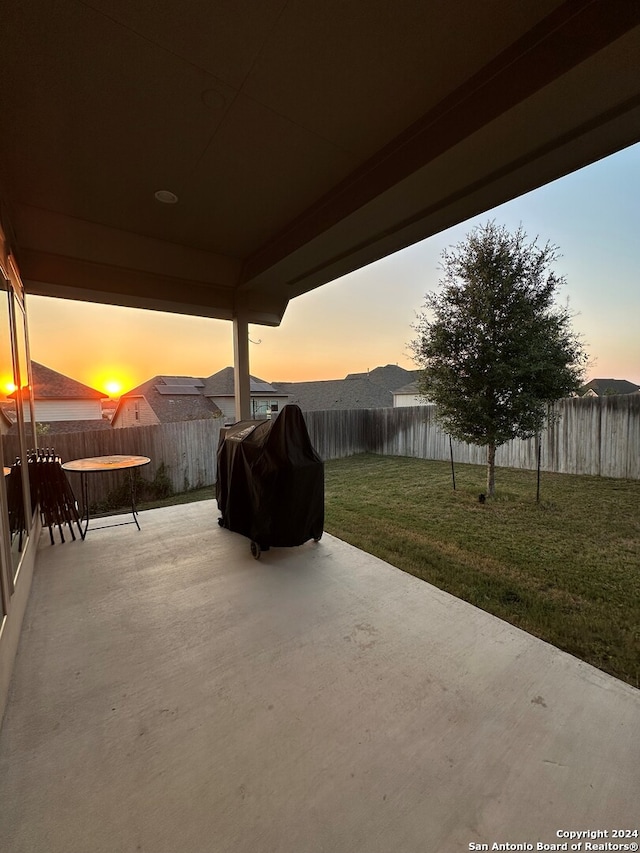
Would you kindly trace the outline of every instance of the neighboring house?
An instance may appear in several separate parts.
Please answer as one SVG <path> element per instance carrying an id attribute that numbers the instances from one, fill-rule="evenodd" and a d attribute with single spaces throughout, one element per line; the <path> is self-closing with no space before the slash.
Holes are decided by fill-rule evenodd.
<path id="1" fill-rule="evenodd" d="M 175 376 L 156 376 L 121 397 L 111 423 L 114 428 L 151 425 L 165 422 L 222 416 L 226 425 L 236 421 L 234 374 L 233 367 L 226 367 L 206 378 Z M 272 418 L 288 403 L 295 403 L 304 411 L 336 409 L 393 407 L 395 389 L 416 378 L 418 371 L 410 371 L 393 364 L 364 373 L 350 374 L 344 379 L 307 382 L 268 382 L 255 376 L 250 376 L 251 417 L 255 419 Z"/>
<path id="2" fill-rule="evenodd" d="M 277 414 L 290 401 L 286 392 L 270 383 L 255 376 L 250 376 L 251 417 L 257 419 L 271 418 L 272 414 Z M 233 367 L 227 367 L 205 379 L 203 393 L 215 403 L 222 412 L 225 424 L 232 423 L 236 421 L 235 407 L 234 372 Z"/>
<path id="3" fill-rule="evenodd" d="M 578 392 L 578 396 L 599 396 L 622 395 L 640 392 L 640 386 L 627 380 L 611 379 L 594 379 L 581 387 Z"/>
<path id="4" fill-rule="evenodd" d="M 415 379 L 418 371 L 410 371 L 395 365 L 386 365 L 364 373 L 349 373 L 345 379 L 302 382 L 274 382 L 273 385 L 289 395 L 289 402 L 297 404 L 304 411 L 316 411 L 334 409 L 359 409 L 392 407 L 394 403 L 393 391 Z"/>
<path id="5" fill-rule="evenodd" d="M 175 376 L 156 376 L 121 396 L 111 422 L 112 427 L 119 428 L 155 425 L 164 423 L 214 418 L 220 417 L 221 410 L 204 392 L 205 379 L 195 377 Z"/>
<path id="6" fill-rule="evenodd" d="M 408 384 L 398 389 L 393 392 L 393 407 L 409 407 L 427 405 L 427 401 L 419 395 L 417 380 Z"/>
<path id="7" fill-rule="evenodd" d="M 106 395 L 78 381 L 32 360 L 31 365 L 35 418 L 36 422 L 46 434 L 92 430 L 109 429 L 111 425 L 102 418 L 102 400 L 106 399 Z M 24 404 L 24 415 L 27 422 L 31 419 L 29 406 Z M 13 426 L 12 432 L 17 428 Z"/>

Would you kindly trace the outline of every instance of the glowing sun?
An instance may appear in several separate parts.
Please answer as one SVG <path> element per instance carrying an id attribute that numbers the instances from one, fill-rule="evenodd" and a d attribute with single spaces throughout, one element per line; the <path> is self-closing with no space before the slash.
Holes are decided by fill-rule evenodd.
<path id="1" fill-rule="evenodd" d="M 114 380 L 108 380 L 104 385 L 106 392 L 111 396 L 117 396 L 121 392 L 122 386 L 121 382 Z"/>

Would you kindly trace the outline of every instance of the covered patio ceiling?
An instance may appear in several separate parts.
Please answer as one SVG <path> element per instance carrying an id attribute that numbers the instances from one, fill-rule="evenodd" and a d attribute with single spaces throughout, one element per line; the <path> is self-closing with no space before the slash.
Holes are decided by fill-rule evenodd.
<path id="1" fill-rule="evenodd" d="M 0 194 L 2 217 L 28 293 L 229 319 L 241 314 L 250 322 L 278 325 L 291 298 L 640 140 L 640 4 L 635 0 L 537 0 L 533 2 L 458 0 L 426 3 L 422 0 L 181 0 L 59 0 L 3 0 L 0 63 Z M 153 194 L 166 189 L 179 197 L 176 204 L 159 203 Z"/>

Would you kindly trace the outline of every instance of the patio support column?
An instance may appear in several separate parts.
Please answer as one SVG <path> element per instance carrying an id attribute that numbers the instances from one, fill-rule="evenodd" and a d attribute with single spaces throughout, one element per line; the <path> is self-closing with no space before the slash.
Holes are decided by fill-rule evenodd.
<path id="1" fill-rule="evenodd" d="M 248 322 L 246 316 L 242 314 L 236 314 L 233 318 L 234 364 L 235 417 L 237 421 L 251 419 L 249 361 L 249 349 Z"/>

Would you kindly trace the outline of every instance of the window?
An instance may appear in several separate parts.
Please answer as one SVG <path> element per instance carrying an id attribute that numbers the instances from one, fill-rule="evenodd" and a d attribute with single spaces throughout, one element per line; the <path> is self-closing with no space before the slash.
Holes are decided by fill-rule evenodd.
<path id="1" fill-rule="evenodd" d="M 273 413 L 277 413 L 279 410 L 279 401 L 275 400 L 252 398 L 252 417 L 255 419 L 270 419 Z"/>
<path id="2" fill-rule="evenodd" d="M 37 448 L 25 308 L 21 284 L 10 259 L 0 255 L 0 384 L 0 397 L 8 417 L 15 425 L 10 434 L 0 438 L 0 449 L 3 461 L 3 480 L 0 489 L 0 525 L 2 536 L 0 560 L 0 590 L 3 600 L 2 610 L 7 613 L 14 582 L 36 516 L 36 507 L 32 507 L 29 486 L 28 466 L 15 461 L 28 459 L 28 451 Z M 4 250 L 3 236 L 0 230 L 0 250 Z"/>
<path id="3" fill-rule="evenodd" d="M 4 615 L 8 610 L 8 599 L 13 589 L 12 555 L 10 551 L 11 538 L 7 504 L 6 476 L 10 470 L 12 460 L 8 458 L 8 451 L 5 447 L 2 435 L 10 426 L 2 415 L 0 421 L 0 441 L 3 466 L 3 478 L 0 484 L 0 505 L 2 510 L 0 517 L 0 542 L 1 546 L 0 561 L 0 624 Z M 0 398 L 8 400 L 3 405 L 3 409 L 12 415 L 11 420 L 14 420 L 14 403 L 6 396 L 14 390 L 14 378 L 11 342 L 9 308 L 9 294 L 0 287 Z"/>

